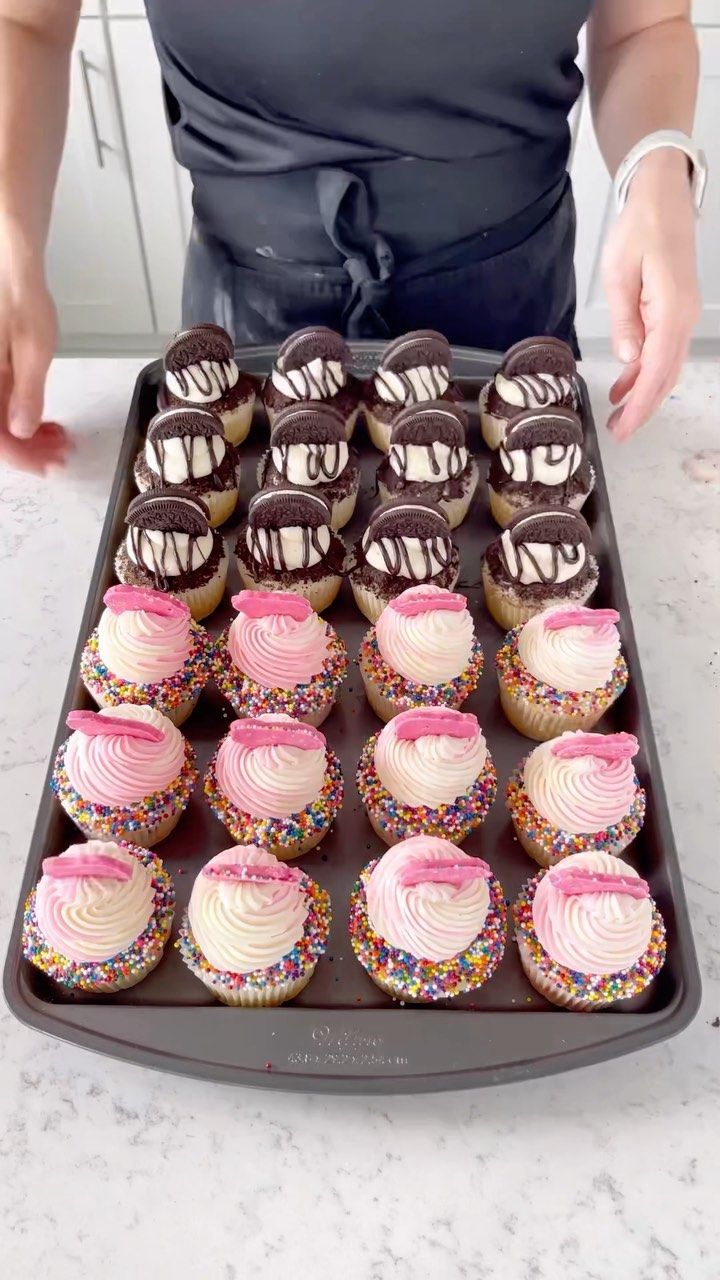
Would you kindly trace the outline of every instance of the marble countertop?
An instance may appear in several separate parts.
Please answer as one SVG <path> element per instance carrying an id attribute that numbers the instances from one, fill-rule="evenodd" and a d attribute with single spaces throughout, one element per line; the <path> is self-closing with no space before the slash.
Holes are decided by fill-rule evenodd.
<path id="1" fill-rule="evenodd" d="M 717 1190 L 720 1179 L 720 987 L 718 838 L 720 617 L 718 570 L 720 367 L 696 362 L 653 425 L 622 448 L 601 439 L 632 609 L 703 973 L 702 1011 L 683 1036 L 635 1056 L 543 1081 L 447 1095 L 364 1099 L 257 1092 L 168 1076 L 90 1054 L 25 1029 L 2 1007 L 0 1018 L 0 1253 L 8 1280 L 35 1271 L 63 1280 L 147 1274 L 157 1280 L 182 1274 L 207 1280 L 273 1279 L 291 1274 L 359 1280 L 466 1277 L 523 1280 L 718 1280 L 720 1249 Z M 75 640 L 133 382 L 141 362 L 134 360 L 64 360 L 51 370 L 47 412 L 72 428 L 77 446 L 67 473 L 42 482 L 8 471 L 0 473 L 0 613 L 4 654 L 0 676 L 0 935 L 4 949 Z M 585 367 L 599 422 L 613 366 L 591 360 Z"/>

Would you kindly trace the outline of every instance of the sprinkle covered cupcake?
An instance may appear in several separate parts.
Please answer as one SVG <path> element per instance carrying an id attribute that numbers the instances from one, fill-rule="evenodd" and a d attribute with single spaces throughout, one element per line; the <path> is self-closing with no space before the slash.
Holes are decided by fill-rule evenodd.
<path id="1" fill-rule="evenodd" d="M 569 346 L 559 339 L 551 337 L 530 337 L 517 343 L 508 350 L 495 377 L 484 386 L 480 395 L 480 415 L 482 434 L 487 445 L 494 450 L 504 441 L 508 421 L 524 410 L 543 410 L 555 405 L 576 411 L 580 408 L 580 396 L 575 359 Z"/>
<path id="2" fill-rule="evenodd" d="M 358 764 L 357 787 L 374 830 L 390 846 L 414 834 L 432 835 L 459 843 L 484 821 L 496 792 L 496 773 L 476 717 L 445 707 L 414 708 L 400 713 L 367 741 Z"/>
<path id="3" fill-rule="evenodd" d="M 351 899 L 350 938 L 356 957 L 377 986 L 395 999 L 412 1002 L 427 1002 L 450 998 L 479 988 L 491 978 L 503 956 L 506 938 L 506 910 L 502 888 L 487 863 L 464 852 L 447 840 L 421 834 L 403 841 L 364 868 Z"/>
<path id="4" fill-rule="evenodd" d="M 263 1007 L 280 1005 L 298 995 L 310 980 L 326 948 L 331 916 L 329 895 L 299 869 L 279 861 L 268 851 L 254 845 L 239 845 L 213 856 L 196 878 L 177 944 L 186 965 L 222 1003 L 232 1006 Z"/>
<path id="5" fill-rule="evenodd" d="M 210 675 L 212 656 L 212 646 L 205 629 L 193 621 L 188 606 L 182 601 L 160 592 L 119 585 L 109 588 L 104 597 L 105 608 L 83 651 L 79 670 L 85 687 L 99 706 L 133 703 L 153 706 L 179 727 L 191 714 Z"/>
<path id="6" fill-rule="evenodd" d="M 322 497 L 300 489 L 280 488 L 262 490 L 251 499 L 246 523 L 241 527 L 235 548 L 239 573 L 244 586 L 252 590 L 293 592 L 305 597 L 317 612 L 321 612 L 333 602 L 341 586 L 345 562 L 345 546 L 339 535 L 332 530 L 330 509 Z"/>
<path id="7" fill-rule="evenodd" d="M 569 855 L 588 849 L 617 855 L 623 851 L 637 835 L 643 823 L 646 797 L 636 775 L 632 761 L 639 749 L 637 739 L 629 733 L 601 734 L 578 731 L 563 733 L 560 737 L 537 746 L 512 774 L 507 786 L 507 804 L 519 842 L 528 854 L 542 866 L 552 866 Z"/>
<path id="8" fill-rule="evenodd" d="M 210 528 L 208 507 L 188 489 L 177 486 L 137 496 L 129 504 L 126 520 L 128 532 L 115 557 L 115 571 L 120 582 L 128 586 L 165 591 L 184 601 L 197 621 L 212 613 L 222 599 L 228 570 L 228 556 L 221 533 Z"/>
<path id="9" fill-rule="evenodd" d="M 347 344 L 339 334 L 324 326 L 311 326 L 294 333 L 280 347 L 272 370 L 264 385 L 263 400 L 271 425 L 280 411 L 299 402 L 319 402 L 337 411 L 345 424 L 346 440 L 351 438 L 358 414 L 361 395 L 361 384 L 349 373 L 352 357 Z"/>
<path id="10" fill-rule="evenodd" d="M 149 705 L 120 704 L 97 711 L 71 711 L 66 721 L 72 733 L 59 749 L 50 786 L 70 818 L 90 839 L 114 841 L 125 840 L 148 849 L 171 833 L 187 805 L 197 778 L 194 750 L 172 722 Z"/>
<path id="11" fill-rule="evenodd" d="M 441 401 L 431 401 L 425 404 L 406 408 L 397 415 L 391 427 L 388 454 L 379 466 L 377 474 L 378 491 L 382 501 L 398 498 L 408 501 L 421 500 L 438 506 L 444 513 L 452 530 L 460 525 L 466 516 L 478 482 L 478 467 L 467 448 L 467 416 L 459 405 Z"/>
<path id="12" fill-rule="evenodd" d="M 488 489 L 491 512 L 497 523 L 504 527 L 520 512 L 526 508 L 541 505 L 560 505 L 576 510 L 581 510 L 594 485 L 594 469 L 584 456 L 582 427 L 578 415 L 569 409 L 522 412 L 512 419 L 507 428 L 504 441 L 493 455 L 488 474 Z"/>
<path id="13" fill-rule="evenodd" d="M 158 413 L 149 424 L 144 447 L 136 459 L 134 469 L 135 481 L 141 493 L 178 484 L 202 499 L 208 509 L 210 527 L 217 527 L 231 516 L 237 505 L 240 467 L 236 449 L 225 440 L 221 420 L 212 411 L 190 408 L 176 408 Z"/>
<path id="14" fill-rule="evenodd" d="M 451 381 L 451 350 L 446 338 L 434 330 L 417 330 L 399 337 L 388 345 L 381 356 L 377 371 L 367 383 L 364 394 L 365 414 L 371 440 L 378 449 L 387 452 L 390 444 L 391 428 L 401 410 L 429 401 L 448 401 L 453 404 L 463 398 Z"/>
<path id="15" fill-rule="evenodd" d="M 512 911 L 523 969 L 535 989 L 553 1004 L 577 1011 L 594 1011 L 640 994 L 658 974 L 666 958 L 665 924 L 644 880 L 624 861 L 605 852 L 587 851 L 569 856 L 560 866 L 539 873 L 523 887 Z"/>
<path id="16" fill-rule="evenodd" d="M 620 616 L 615 610 L 554 606 L 534 616 L 522 626 L 509 632 L 496 657 L 501 704 L 510 723 L 523 734 L 540 741 L 551 739 L 568 730 L 591 730 L 622 693 L 628 681 L 628 669 L 622 653 L 617 625 Z"/>
<path id="17" fill-rule="evenodd" d="M 221 420 L 226 438 L 232 445 L 238 445 L 248 437 L 256 395 L 256 380 L 239 370 L 234 358 L 234 343 L 229 334 L 220 326 L 205 322 L 175 335 L 168 345 L 164 356 L 165 376 L 158 395 L 158 407 L 162 410 L 170 407 L 189 406 L 211 409 Z"/>
<path id="18" fill-rule="evenodd" d="M 209 764 L 205 780 L 205 792 L 213 812 L 239 843 L 258 843 L 284 861 L 297 857 L 313 848 L 326 835 L 342 804 L 343 782 L 338 758 L 328 747 L 321 731 L 282 714 L 264 714 L 234 722 Z"/>
<path id="19" fill-rule="evenodd" d="M 442 512 L 427 502 L 394 500 L 377 508 L 371 516 L 366 531 L 354 547 L 350 564 L 349 576 L 357 606 L 370 622 L 376 622 L 386 605 L 411 585 L 432 584 L 452 591 L 459 574 L 459 552 L 453 542 L 447 520 Z"/>
<path id="20" fill-rule="evenodd" d="M 502 534 L 487 546 L 482 565 L 482 580 L 487 608 L 497 624 L 509 631 L 552 605 L 576 606 L 586 604 L 598 585 L 598 564 L 591 551 L 592 540 L 589 528 L 580 513 L 562 507 L 529 508 L 513 518 Z"/>
<path id="21" fill-rule="evenodd" d="M 238 615 L 217 643 L 215 659 L 215 679 L 238 716 L 256 716 L 265 712 L 290 714 L 304 723 L 317 726 L 322 723 L 333 706 L 339 688 L 347 673 L 348 660 L 345 645 L 333 628 L 316 614 L 305 598 L 294 593 L 242 591 L 231 600 Z"/>
<path id="22" fill-rule="evenodd" d="M 457 709 L 475 689 L 483 669 L 483 654 L 464 596 L 430 584 L 408 588 L 388 604 L 362 642 L 358 661 L 368 700 L 373 709 L 385 722 L 410 707 L 443 704 Z"/>
<path id="23" fill-rule="evenodd" d="M 261 488 L 295 488 L 306 489 L 324 499 L 331 511 L 331 529 L 338 531 L 351 519 L 355 508 L 360 482 L 360 468 L 357 452 L 348 446 L 343 418 L 338 411 L 321 404 L 299 403 L 281 411 L 276 416 L 270 437 L 270 449 L 262 456 L 258 469 L 258 483 Z"/>
<path id="24" fill-rule="evenodd" d="M 27 899 L 23 923 L 23 953 L 29 962 L 68 990 L 107 994 L 135 986 L 153 970 L 161 958 L 170 933 L 174 913 L 175 895 L 170 877 L 157 856 L 137 846 L 121 842 L 91 841 L 69 847 L 57 856 L 43 859 L 42 877 Z"/>

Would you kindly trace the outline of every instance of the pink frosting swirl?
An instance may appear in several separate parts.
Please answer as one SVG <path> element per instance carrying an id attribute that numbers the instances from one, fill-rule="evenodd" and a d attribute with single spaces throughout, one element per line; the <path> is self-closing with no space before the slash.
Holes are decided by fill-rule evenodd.
<path id="1" fill-rule="evenodd" d="M 383 610 L 376 624 L 376 638 L 380 655 L 388 665 L 406 679 L 425 685 L 443 684 L 458 677 L 469 666 L 475 637 L 473 623 L 464 597 L 432 584 L 408 588 Z"/>
<path id="2" fill-rule="evenodd" d="M 490 901 L 489 888 L 490 870 L 486 863 L 465 853 L 449 842 L 435 837 L 419 835 L 401 842 L 383 854 L 370 875 L 366 887 L 367 911 L 369 923 L 375 932 L 390 945 L 406 952 L 416 958 L 437 962 L 449 959 L 467 949 L 484 928 Z"/>
<path id="3" fill-rule="evenodd" d="M 631 968 L 647 950 L 652 933 L 653 903 L 646 884 L 631 866 L 615 856 L 601 852 L 589 851 L 567 857 L 560 865 L 544 874 L 537 885 L 532 910 L 534 928 L 542 947 L 554 961 L 576 972 L 586 974 L 610 974 Z"/>
<path id="4" fill-rule="evenodd" d="M 290 593 L 263 593 L 246 591 L 240 593 L 231 601 L 239 613 L 229 629 L 227 647 L 234 664 L 240 671 L 265 688 L 293 689 L 299 685 L 309 683 L 321 673 L 329 654 L 330 639 L 328 626 L 302 598 Z M 275 594 L 284 597 L 275 608 L 267 598 Z"/>
<path id="5" fill-rule="evenodd" d="M 219 788 L 237 808 L 257 818 L 285 818 L 300 812 L 317 798 L 324 784 L 326 769 L 325 739 L 319 730 L 314 729 L 309 733 L 294 735 L 298 745 L 283 740 L 267 741 L 263 734 L 256 746 L 251 734 L 246 732 L 230 733 L 222 740 L 216 757 L 215 772 Z M 249 721 L 237 722 L 237 726 L 246 728 L 255 724 L 298 724 L 291 717 L 279 714 L 266 714 Z"/>
<path id="6" fill-rule="evenodd" d="M 137 858 L 117 844 L 95 841 L 72 846 L 56 857 L 44 859 L 42 876 L 36 889 L 35 910 L 38 926 L 48 945 L 71 962 L 80 963 L 108 960 L 130 945 L 144 932 L 153 913 L 154 894 L 151 870 Z"/>
<path id="7" fill-rule="evenodd" d="M 70 784 L 83 799 L 99 805 L 126 807 L 136 804 L 155 792 L 165 790 L 175 781 L 183 768 L 185 757 L 185 742 L 182 734 L 166 717 L 152 707 L 127 704 L 121 704 L 100 710 L 96 717 L 118 722 L 118 733 L 88 733 L 79 728 L 68 739 L 65 755 L 65 767 Z M 123 730 L 126 721 L 139 722 L 155 730 L 154 740 L 129 734 Z"/>
<path id="8" fill-rule="evenodd" d="M 593 833 L 619 823 L 631 810 L 636 795 L 636 780 L 632 757 L 638 750 L 637 741 L 629 734 L 605 735 L 579 732 L 565 732 L 555 740 L 541 744 L 531 752 L 524 765 L 524 787 L 535 809 L 554 827 L 573 834 Z"/>
<path id="9" fill-rule="evenodd" d="M 118 678 L 137 684 L 154 684 L 170 677 L 182 669 L 189 656 L 192 645 L 191 614 L 184 602 L 176 600 L 164 593 L 125 586 L 113 586 L 104 595 L 106 607 L 101 616 L 97 631 L 98 656 L 110 673 Z"/>

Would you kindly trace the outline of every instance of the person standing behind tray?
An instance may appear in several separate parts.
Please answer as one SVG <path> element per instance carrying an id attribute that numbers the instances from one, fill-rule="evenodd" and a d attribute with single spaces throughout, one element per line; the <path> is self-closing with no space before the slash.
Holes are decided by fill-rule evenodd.
<path id="1" fill-rule="evenodd" d="M 623 368 L 611 391 L 610 429 L 622 440 L 649 418 L 677 380 L 698 311 L 693 190 L 703 162 L 690 142 L 698 77 L 698 56 L 687 0 L 445 0 L 276 0 L 271 4 L 228 4 L 223 0 L 146 0 L 164 83 L 168 119 L 177 158 L 193 175 L 195 219 L 184 282 L 184 323 L 213 319 L 230 329 L 238 343 L 276 342 L 308 322 L 325 323 L 350 335 L 385 337 L 418 327 L 438 327 L 455 343 L 502 349 L 529 333 L 555 334 L 575 345 L 573 255 L 575 218 L 568 166 L 568 114 L 583 85 L 575 60 L 578 31 L 587 19 L 589 80 L 596 133 L 608 167 L 620 179 L 631 175 L 627 201 L 604 246 L 604 279 L 610 306 L 613 348 Z M 0 451 L 13 462 L 41 468 L 65 452 L 61 430 L 40 424 L 45 377 L 56 339 L 55 313 L 45 280 L 43 257 L 66 122 L 70 57 L 80 0 L 0 0 Z"/>

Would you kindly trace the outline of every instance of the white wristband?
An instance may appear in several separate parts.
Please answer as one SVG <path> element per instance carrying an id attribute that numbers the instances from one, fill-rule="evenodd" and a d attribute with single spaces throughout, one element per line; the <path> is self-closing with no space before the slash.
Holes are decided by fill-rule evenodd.
<path id="1" fill-rule="evenodd" d="M 707 178 L 707 162 L 704 154 L 693 142 L 689 136 L 678 130 L 659 130 L 648 135 L 637 143 L 623 159 L 614 178 L 613 189 L 617 211 L 621 212 L 627 200 L 631 182 L 642 159 L 650 153 L 656 150 L 669 147 L 683 152 L 688 158 L 691 168 L 690 182 L 692 195 L 696 211 L 700 210 L 704 195 Z"/>

